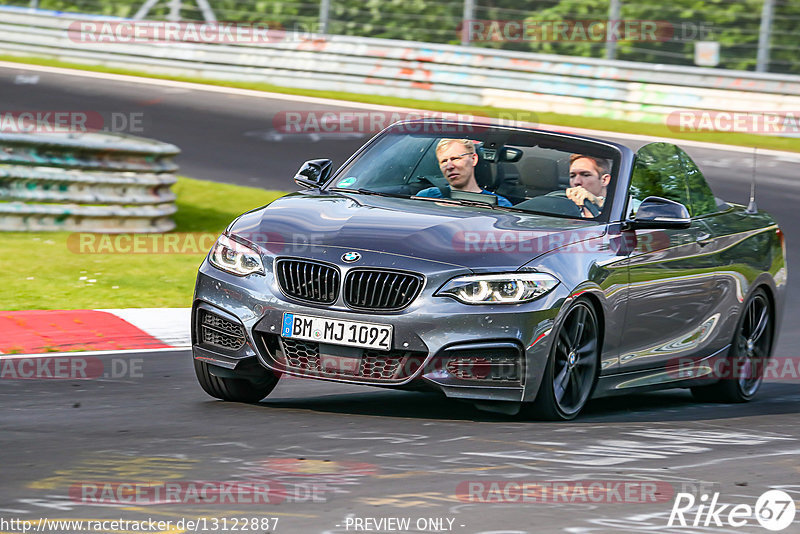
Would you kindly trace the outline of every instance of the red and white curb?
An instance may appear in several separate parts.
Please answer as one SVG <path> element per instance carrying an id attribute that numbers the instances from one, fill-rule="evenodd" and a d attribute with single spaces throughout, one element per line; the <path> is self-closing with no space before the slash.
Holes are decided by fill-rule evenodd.
<path id="1" fill-rule="evenodd" d="M 0 311 L 0 354 L 28 354 L 83 351 L 160 350 L 189 347 L 191 343 L 191 308 L 143 308 L 136 309 Z"/>

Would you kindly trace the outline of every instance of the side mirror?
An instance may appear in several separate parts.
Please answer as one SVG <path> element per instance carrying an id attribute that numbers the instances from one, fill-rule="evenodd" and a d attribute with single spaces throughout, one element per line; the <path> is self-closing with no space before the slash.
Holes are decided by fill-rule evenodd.
<path id="1" fill-rule="evenodd" d="M 689 213 L 686 207 L 680 203 L 660 197 L 650 196 L 645 199 L 639 206 L 635 214 L 635 218 L 627 221 L 626 227 L 629 229 L 682 229 L 690 227 L 691 221 Z"/>
<path id="2" fill-rule="evenodd" d="M 295 175 L 294 180 L 300 186 L 308 189 L 318 187 L 325 183 L 331 175 L 332 169 L 332 160 L 328 159 L 318 159 L 306 161 Z"/>

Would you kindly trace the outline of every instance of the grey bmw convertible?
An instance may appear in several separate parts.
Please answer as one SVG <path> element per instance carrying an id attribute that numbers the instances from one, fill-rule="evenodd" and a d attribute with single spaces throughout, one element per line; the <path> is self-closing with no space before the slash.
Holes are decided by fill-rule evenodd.
<path id="1" fill-rule="evenodd" d="M 617 143 L 560 132 L 428 119 L 394 124 L 369 141 L 334 172 L 330 159 L 305 161 L 294 180 L 303 189 L 236 218 L 221 235 L 199 269 L 193 303 L 193 361 L 199 383 L 210 396 L 229 401 L 257 402 L 269 395 L 282 376 L 396 388 L 434 390 L 486 410 L 564 421 L 576 417 L 590 398 L 667 388 L 688 388 L 699 401 L 745 402 L 757 393 L 779 329 L 787 285 L 784 237 L 774 218 L 763 212 L 716 198 L 695 162 L 677 145 L 657 141 L 635 150 Z"/>

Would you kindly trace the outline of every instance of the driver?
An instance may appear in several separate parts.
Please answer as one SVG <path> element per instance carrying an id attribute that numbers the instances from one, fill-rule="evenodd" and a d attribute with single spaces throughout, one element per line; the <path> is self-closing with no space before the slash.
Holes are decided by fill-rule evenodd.
<path id="1" fill-rule="evenodd" d="M 496 196 L 498 201 L 498 206 L 511 207 L 511 202 L 504 197 L 482 189 L 477 183 L 475 176 L 475 170 L 478 160 L 474 142 L 467 139 L 445 139 L 439 141 L 435 151 L 441 170 L 449 185 L 444 188 L 432 187 L 419 191 L 416 196 L 439 198 L 443 198 L 449 195 L 450 190 L 488 194 Z"/>
<path id="2" fill-rule="evenodd" d="M 569 172 L 570 186 L 566 191 L 566 196 L 581 208 L 583 217 L 595 217 L 584 204 L 587 200 L 602 210 L 607 194 L 607 187 L 610 181 L 611 162 L 605 159 L 581 154 L 571 154 L 570 159 L 570 168 Z"/>

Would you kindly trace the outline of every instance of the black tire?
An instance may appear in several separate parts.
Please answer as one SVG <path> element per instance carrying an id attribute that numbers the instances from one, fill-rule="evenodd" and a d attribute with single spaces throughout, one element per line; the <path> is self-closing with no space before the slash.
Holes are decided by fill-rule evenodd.
<path id="1" fill-rule="evenodd" d="M 199 383 L 203 390 L 213 397 L 227 401 L 250 403 L 255 403 L 266 397 L 278 383 L 279 376 L 267 369 L 261 368 L 264 372 L 256 374 L 250 371 L 247 378 L 236 378 L 215 376 L 211 371 L 212 366 L 205 362 L 194 359 L 195 372 Z"/>
<path id="2" fill-rule="evenodd" d="M 556 332 L 540 388 L 533 403 L 525 408 L 525 414 L 532 417 L 550 420 L 571 420 L 577 416 L 591 396 L 595 387 L 599 370 L 600 338 L 599 325 L 596 313 L 590 302 L 585 299 L 578 299 L 567 312 Z"/>
<path id="3" fill-rule="evenodd" d="M 738 322 L 730 350 L 719 381 L 711 385 L 691 387 L 691 392 L 695 399 L 705 402 L 741 403 L 751 400 L 757 392 L 762 382 L 764 370 L 772 351 L 774 313 L 766 293 L 762 288 L 755 290 L 747 301 Z"/>

